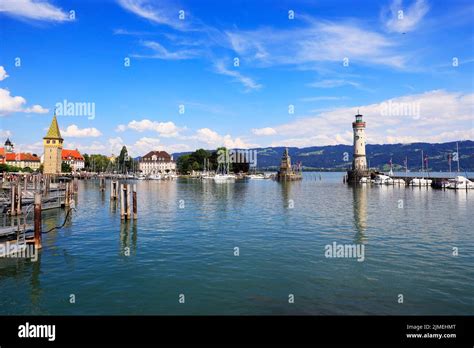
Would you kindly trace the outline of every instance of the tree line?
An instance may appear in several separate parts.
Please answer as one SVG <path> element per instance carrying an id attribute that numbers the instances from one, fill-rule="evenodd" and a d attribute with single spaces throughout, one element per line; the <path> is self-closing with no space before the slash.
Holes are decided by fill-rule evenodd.
<path id="1" fill-rule="evenodd" d="M 219 147 L 214 151 L 210 151 L 203 149 L 199 149 L 191 153 L 180 156 L 176 161 L 177 169 L 181 174 L 189 174 L 193 171 L 203 171 L 205 163 L 206 161 L 207 170 L 214 171 L 218 169 L 218 164 L 219 155 L 223 153 L 227 153 L 228 155 L 229 150 L 224 147 Z M 245 163 L 229 163 L 229 172 L 237 173 L 242 172 L 249 172 L 249 163 L 245 159 L 241 162 Z"/>

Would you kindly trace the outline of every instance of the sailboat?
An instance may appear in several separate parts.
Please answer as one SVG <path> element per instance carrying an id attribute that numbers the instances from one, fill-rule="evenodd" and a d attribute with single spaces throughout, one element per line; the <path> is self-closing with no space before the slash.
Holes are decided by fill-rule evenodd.
<path id="1" fill-rule="evenodd" d="M 265 175 L 262 173 L 257 173 L 256 170 L 256 166 L 255 166 L 252 174 L 249 174 L 247 177 L 250 179 L 255 180 L 266 179 Z"/>
<path id="2" fill-rule="evenodd" d="M 209 159 L 204 158 L 204 169 L 203 173 L 201 177 L 202 180 L 206 180 L 213 179 L 214 177 L 214 175 L 210 172 L 210 168 Z"/>
<path id="3" fill-rule="evenodd" d="M 252 174 L 248 175 L 248 178 L 253 180 L 262 179 L 266 179 L 265 175 L 261 173 L 257 174 Z"/>
<path id="4" fill-rule="evenodd" d="M 155 173 L 148 176 L 149 181 L 150 180 L 160 180 L 162 179 L 161 174 L 157 173 Z"/>
<path id="5" fill-rule="evenodd" d="M 456 143 L 457 147 L 457 169 L 458 175 L 454 178 L 449 180 L 447 185 L 446 188 L 453 189 L 474 189 L 474 183 L 470 180 L 463 176 L 459 175 L 460 169 L 460 161 L 459 148 L 458 143 Z"/>
<path id="6" fill-rule="evenodd" d="M 430 179 L 425 179 L 423 175 L 422 178 L 415 178 L 411 180 L 409 185 L 412 186 L 430 186 L 432 182 L 432 180 Z M 422 163 L 422 172 L 424 172 L 424 159 L 423 150 L 421 151 Z"/>
<path id="7" fill-rule="evenodd" d="M 234 174 L 229 174 L 229 163 L 219 163 L 217 172 L 215 176 L 213 177 L 214 181 L 218 183 L 223 182 L 231 182 L 235 181 L 236 177 Z"/>

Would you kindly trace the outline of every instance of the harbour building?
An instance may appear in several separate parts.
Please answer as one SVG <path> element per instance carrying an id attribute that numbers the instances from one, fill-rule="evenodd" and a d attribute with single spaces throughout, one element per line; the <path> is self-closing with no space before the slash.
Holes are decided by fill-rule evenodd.
<path id="1" fill-rule="evenodd" d="M 76 148 L 76 150 L 62 149 L 62 161 L 68 164 L 72 170 L 72 171 L 76 172 L 82 170 L 85 166 L 85 162 L 84 158 L 81 154 Z"/>
<path id="2" fill-rule="evenodd" d="M 26 153 L 15 153 L 14 145 L 8 137 L 5 143 L 4 142 L 4 147 L 0 147 L 0 163 L 15 167 L 22 168 L 20 169 L 29 168 L 32 170 L 36 170 L 40 168 L 40 158 L 36 154 Z"/>
<path id="3" fill-rule="evenodd" d="M 171 155 L 164 151 L 151 151 L 139 159 L 139 169 L 143 174 L 147 175 L 152 174 L 156 174 L 172 172 L 176 172 L 176 163 Z"/>

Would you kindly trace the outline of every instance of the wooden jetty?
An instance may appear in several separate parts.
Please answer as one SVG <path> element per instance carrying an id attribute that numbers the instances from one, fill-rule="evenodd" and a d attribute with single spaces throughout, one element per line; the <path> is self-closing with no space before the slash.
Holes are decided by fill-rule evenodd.
<path id="1" fill-rule="evenodd" d="M 441 189 L 445 189 L 448 181 L 449 180 L 454 178 L 451 172 L 451 176 L 433 177 L 428 174 L 424 175 L 417 175 L 409 173 L 402 175 L 389 175 L 385 173 L 375 171 L 371 170 L 359 175 L 352 171 L 352 176 L 349 174 L 343 177 L 343 183 L 349 183 L 358 184 L 363 176 L 369 179 L 374 179 L 378 175 L 386 175 L 390 177 L 395 182 L 390 186 L 398 186 L 421 187 L 429 187 Z M 427 180 L 431 180 L 431 185 L 422 185 L 421 183 L 418 185 L 410 185 L 410 183 L 413 179 L 417 178 L 419 179 L 421 177 Z M 474 181 L 474 178 L 470 177 L 467 177 L 467 180 Z"/>

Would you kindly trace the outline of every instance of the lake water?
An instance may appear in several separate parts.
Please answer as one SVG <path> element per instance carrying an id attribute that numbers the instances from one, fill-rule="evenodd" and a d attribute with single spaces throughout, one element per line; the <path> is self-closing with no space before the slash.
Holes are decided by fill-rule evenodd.
<path id="1" fill-rule="evenodd" d="M 268 179 L 221 184 L 188 179 L 173 181 L 138 181 L 138 218 L 137 222 L 121 223 L 119 211 L 109 200 L 109 192 L 99 193 L 97 180 L 80 181 L 77 210 L 64 228 L 43 236 L 43 248 L 37 263 L 26 260 L 0 260 L 0 314 L 311 314 L 315 315 L 338 314 L 474 314 L 474 192 L 381 186 L 349 186 L 342 183 L 343 173 L 305 173 L 302 182 L 279 183 Z M 325 256 L 326 246 L 334 243 L 364 245 L 364 259 L 361 263 L 355 258 L 329 258 Z M 51 210 L 43 214 L 44 231 L 63 222 L 65 210 Z M 75 294 L 75 304 L 70 303 L 70 294 Z M 180 294 L 184 295 L 185 303 L 178 302 Z M 458 248 L 458 256 L 453 256 L 453 248 Z M 289 303 L 290 294 L 294 295 L 294 303 Z M 398 302 L 401 293 L 404 303 Z"/>

